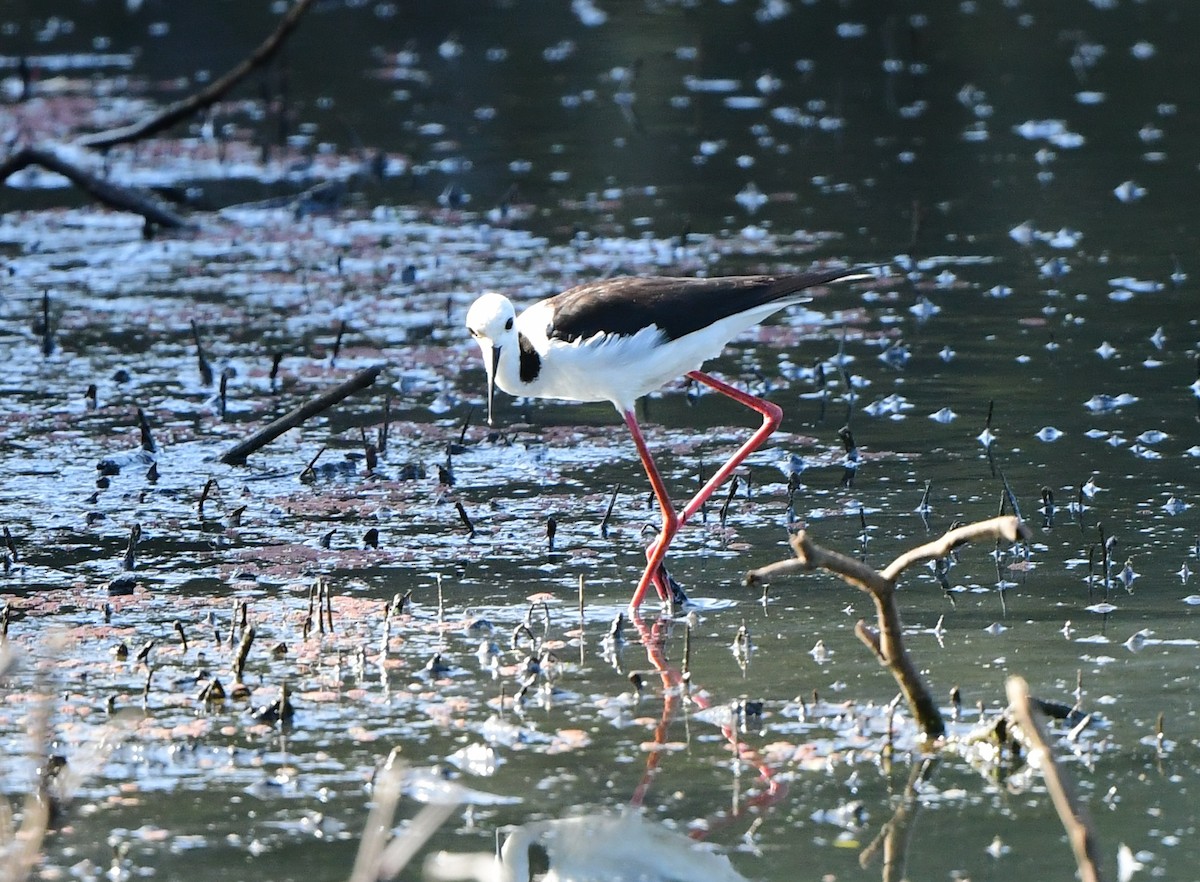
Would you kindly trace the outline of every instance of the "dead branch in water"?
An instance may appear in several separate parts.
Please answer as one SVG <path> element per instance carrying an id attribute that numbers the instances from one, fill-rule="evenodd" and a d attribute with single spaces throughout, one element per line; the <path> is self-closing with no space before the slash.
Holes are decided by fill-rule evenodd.
<path id="1" fill-rule="evenodd" d="M 77 145 L 90 148 L 102 149 L 143 139 L 162 131 L 214 104 L 248 75 L 271 60 L 315 0 L 297 0 L 280 21 L 275 31 L 244 60 L 205 88 L 138 122 L 119 128 L 86 135 L 76 140 Z"/>
<path id="2" fill-rule="evenodd" d="M 0 182 L 31 165 L 37 165 L 68 178 L 75 186 L 97 201 L 114 209 L 140 214 L 149 222 L 165 228 L 175 229 L 189 226 L 188 221 L 148 194 L 104 180 L 67 161 L 50 149 L 45 148 L 25 147 L 8 157 L 0 166 Z"/>
<path id="3" fill-rule="evenodd" d="M 280 21 L 275 31 L 244 60 L 205 88 L 137 122 L 118 128 L 81 136 L 73 144 L 78 147 L 102 149 L 150 137 L 207 108 L 219 100 L 248 75 L 271 60 L 315 0 L 297 0 Z M 148 194 L 100 178 L 61 156 L 49 147 L 23 147 L 0 163 L 0 183 L 32 164 L 67 177 L 74 185 L 96 201 L 115 209 L 140 214 L 148 223 L 171 229 L 189 227 L 188 221 Z"/>
<path id="4" fill-rule="evenodd" d="M 1050 747 L 1046 741 L 1035 700 L 1030 697 L 1026 681 L 1020 677 L 1013 676 L 1007 680 L 1006 689 L 1011 710 L 1028 744 L 1028 763 L 1040 771 L 1055 808 L 1065 829 L 1076 859 L 1080 879 L 1084 882 L 1100 882 L 1099 849 L 1089 818 L 1077 800 L 1069 783 L 1061 774 Z"/>
<path id="5" fill-rule="evenodd" d="M 233 465 L 243 464 L 248 456 L 290 429 L 299 426 L 311 417 L 323 411 L 357 391 L 372 385 L 385 365 L 377 365 L 361 371 L 338 386 L 298 407 L 267 425 L 249 438 L 230 449 L 221 458 L 222 462 Z"/>
<path id="6" fill-rule="evenodd" d="M 894 596 L 896 581 L 907 568 L 926 561 L 943 557 L 964 543 L 982 540 L 1005 540 L 1013 542 L 1030 537 L 1028 529 L 1017 517 L 1005 516 L 971 524 L 951 530 L 939 539 L 905 552 L 883 570 L 878 571 L 861 561 L 817 545 L 801 530 L 790 541 L 797 558 L 776 563 L 748 572 L 745 584 L 767 581 L 776 576 L 821 569 L 829 571 L 871 596 L 877 611 L 877 628 L 873 629 L 862 620 L 856 624 L 855 633 L 889 669 L 900 687 L 911 711 L 927 737 L 938 738 L 944 735 L 945 727 L 937 705 L 904 647 L 902 639 L 902 624 Z"/>

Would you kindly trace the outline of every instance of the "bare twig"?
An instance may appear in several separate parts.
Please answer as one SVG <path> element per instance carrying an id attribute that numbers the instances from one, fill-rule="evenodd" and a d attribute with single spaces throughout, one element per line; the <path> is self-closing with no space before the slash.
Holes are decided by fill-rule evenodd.
<path id="1" fill-rule="evenodd" d="M 880 573 L 886 580 L 894 582 L 904 570 L 916 564 L 944 557 L 961 545 L 980 540 L 1005 540 L 1011 543 L 1028 539 L 1030 535 L 1028 529 L 1018 517 L 1006 516 L 965 525 L 947 532 L 941 538 L 904 553 Z"/>
<path id="2" fill-rule="evenodd" d="M 1040 714 L 1029 694 L 1027 682 L 1022 678 L 1014 676 L 1007 680 L 1006 689 L 1010 707 L 1029 744 L 1028 760 L 1031 766 L 1039 769 L 1075 855 L 1080 879 L 1084 882 L 1100 882 L 1102 877 L 1099 868 L 1099 849 L 1089 817 L 1077 800 L 1069 783 L 1061 774 L 1041 727 Z"/>
<path id="3" fill-rule="evenodd" d="M 299 426 L 311 417 L 327 409 L 355 392 L 372 385 L 383 369 L 384 365 L 377 365 L 361 371 L 335 388 L 311 400 L 269 424 L 246 440 L 234 446 L 222 456 L 222 461 L 228 464 L 243 464 L 248 456 L 290 429 Z"/>
<path id="4" fill-rule="evenodd" d="M 33 786 L 26 795 L 19 825 L 14 821 L 7 800 L 0 808 L 0 838 L 6 847 L 0 863 L 0 878 L 8 882 L 23 882 L 31 877 L 41 857 L 41 847 L 52 821 L 52 799 L 37 786 Z M 30 757 L 37 768 L 46 768 L 49 757 L 50 732 L 49 727 L 49 698 L 45 697 L 36 704 L 30 715 L 29 734 L 31 743 Z"/>
<path id="5" fill-rule="evenodd" d="M 401 793 L 402 780 L 406 768 L 396 748 L 389 756 L 384 765 L 377 773 L 373 789 L 373 805 L 361 838 L 355 862 L 351 872 L 350 882 L 372 882 L 379 879 L 378 869 L 380 860 L 387 843 Z"/>
<path id="6" fill-rule="evenodd" d="M 122 739 L 125 729 L 119 718 L 113 719 L 94 730 L 85 744 L 78 745 L 68 758 L 53 756 L 50 747 L 55 742 L 51 724 L 53 698 L 58 687 L 56 671 L 60 669 L 52 657 L 42 661 L 38 666 L 30 694 L 34 699 L 29 707 L 26 724 L 29 738 L 28 766 L 39 770 L 38 780 L 32 782 L 24 800 L 19 824 L 15 818 L 7 797 L 0 800 L 0 882 L 21 882 L 38 877 L 37 871 L 43 859 L 42 848 L 48 832 L 62 820 L 62 811 L 82 785 L 85 779 L 99 770 Z M 0 640 L 0 671 L 5 670 L 5 661 L 12 651 L 6 641 Z M 55 655 L 63 650 L 64 638 L 54 634 L 48 641 Z"/>
<path id="7" fill-rule="evenodd" d="M 275 31 L 244 60 L 204 89 L 168 106 L 161 111 L 135 123 L 119 128 L 83 136 L 74 143 L 84 147 L 100 149 L 140 140 L 164 130 L 214 104 L 248 75 L 271 60 L 315 0 L 298 0 L 281 19 Z"/>
<path id="8" fill-rule="evenodd" d="M 748 573 L 745 581 L 750 584 L 786 574 L 822 569 L 832 572 L 851 585 L 870 595 L 875 604 L 877 615 L 877 631 L 860 620 L 854 632 L 891 671 L 919 725 L 928 737 L 940 738 L 946 730 L 937 705 L 904 647 L 902 637 L 902 624 L 894 596 L 896 581 L 907 568 L 926 561 L 943 557 L 962 544 L 982 539 L 1015 541 L 1029 537 L 1028 529 L 1017 517 L 998 517 L 951 530 L 939 539 L 905 552 L 882 571 L 877 571 L 862 561 L 822 547 L 812 542 L 804 531 L 797 533 L 790 541 L 797 558 L 772 564 Z"/>

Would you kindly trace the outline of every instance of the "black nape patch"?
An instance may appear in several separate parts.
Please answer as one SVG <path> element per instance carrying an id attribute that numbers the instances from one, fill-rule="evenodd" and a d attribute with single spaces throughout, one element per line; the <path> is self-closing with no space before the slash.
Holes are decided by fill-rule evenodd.
<path id="1" fill-rule="evenodd" d="M 539 376 L 542 364 L 541 358 L 524 334 L 518 332 L 519 352 L 519 375 L 522 382 L 531 383 Z"/>

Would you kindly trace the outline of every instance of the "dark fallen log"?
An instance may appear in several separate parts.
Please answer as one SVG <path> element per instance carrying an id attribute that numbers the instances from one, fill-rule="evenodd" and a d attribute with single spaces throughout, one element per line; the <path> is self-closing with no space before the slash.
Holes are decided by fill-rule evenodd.
<path id="1" fill-rule="evenodd" d="M 268 63 L 296 27 L 314 0 L 297 0 L 280 21 L 275 31 L 244 60 L 205 88 L 168 106 L 157 113 L 126 126 L 82 136 L 74 141 L 79 146 L 96 149 L 102 149 L 139 140 L 161 132 L 207 108 L 218 101 L 249 74 Z"/>
<path id="2" fill-rule="evenodd" d="M 310 418 L 336 404 L 355 392 L 372 385 L 385 366 L 377 365 L 361 371 L 338 386 L 298 407 L 264 427 L 249 438 L 230 449 L 221 458 L 222 462 L 233 465 L 244 464 L 247 457 L 287 431 L 300 425 Z"/>
<path id="3" fill-rule="evenodd" d="M 11 175 L 31 165 L 37 165 L 68 178 L 74 185 L 94 199 L 112 208 L 139 214 L 149 222 L 165 228 L 181 228 L 190 226 L 188 221 L 164 205 L 152 196 L 136 189 L 122 186 L 100 178 L 69 162 L 49 149 L 32 147 L 25 147 L 8 157 L 0 166 L 0 182 L 7 180 Z"/>
<path id="4" fill-rule="evenodd" d="M 746 577 L 746 584 L 766 581 L 779 575 L 822 569 L 828 570 L 871 597 L 876 607 L 877 625 L 874 629 L 861 620 L 856 625 L 855 634 L 891 672 L 919 726 L 928 738 L 937 739 L 944 735 L 945 725 L 937 705 L 903 644 L 901 619 L 895 599 L 896 582 L 907 568 L 931 560 L 942 558 L 961 545 L 971 541 L 988 540 L 1014 542 L 1029 538 L 1028 528 L 1016 517 L 1006 516 L 966 525 L 949 531 L 940 538 L 905 552 L 879 572 L 862 561 L 822 547 L 812 542 L 804 531 L 797 533 L 790 542 L 797 557 L 750 571 Z"/>

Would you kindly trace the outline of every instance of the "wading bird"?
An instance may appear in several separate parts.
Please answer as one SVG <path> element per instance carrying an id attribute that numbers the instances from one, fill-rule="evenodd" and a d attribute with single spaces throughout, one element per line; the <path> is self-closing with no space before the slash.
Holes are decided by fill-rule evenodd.
<path id="1" fill-rule="evenodd" d="M 516 396 L 583 401 L 610 401 L 628 426 L 662 512 L 663 529 L 647 550 L 648 563 L 629 604 L 635 612 L 652 583 L 662 600 L 679 598 L 662 562 L 674 536 L 736 468 L 779 426 L 783 411 L 774 403 L 752 396 L 698 370 L 704 362 L 718 355 L 733 337 L 785 307 L 808 299 L 803 292 L 815 286 L 863 275 L 843 268 L 773 276 L 760 275 L 709 278 L 621 277 L 586 283 L 533 304 L 518 315 L 509 298 L 491 291 L 480 296 L 467 312 L 466 326 L 480 347 L 487 376 L 488 423 L 492 425 L 495 387 Z M 677 513 L 634 415 L 635 400 L 681 376 L 686 376 L 735 400 L 762 415 L 762 425 Z"/>

